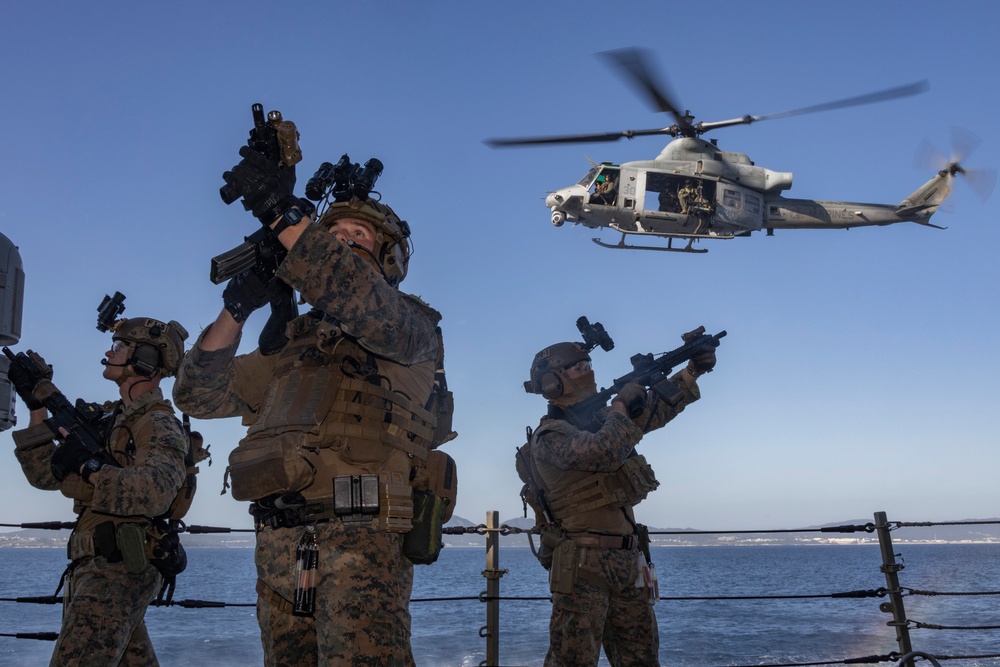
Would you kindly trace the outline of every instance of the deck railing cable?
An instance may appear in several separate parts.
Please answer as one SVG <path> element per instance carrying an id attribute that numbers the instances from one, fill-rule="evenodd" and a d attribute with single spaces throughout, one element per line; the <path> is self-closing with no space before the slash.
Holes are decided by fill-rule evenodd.
<path id="1" fill-rule="evenodd" d="M 848 599 L 891 598 L 879 606 L 882 611 L 893 613 L 893 621 L 886 623 L 897 632 L 897 641 L 905 651 L 829 661 L 770 664 L 755 667 L 800 667 L 898 662 L 899 666 L 912 666 L 915 660 L 926 660 L 938 666 L 938 660 L 976 660 L 1000 658 L 1000 654 L 952 655 L 932 655 L 909 649 L 908 629 L 983 631 L 1000 629 L 1000 625 L 946 625 L 927 623 L 906 618 L 901 599 L 910 596 L 971 596 L 1000 595 L 1000 591 L 931 591 L 902 587 L 895 578 L 902 565 L 896 563 L 889 532 L 901 528 L 1000 524 L 1000 520 L 943 522 L 918 522 L 886 521 L 884 513 L 875 513 L 876 523 L 792 529 L 695 531 L 691 530 L 649 531 L 649 535 L 722 535 L 784 533 L 878 533 L 884 561 L 880 569 L 886 576 L 888 587 L 818 594 L 682 596 L 661 596 L 658 600 L 674 602 L 699 601 Z M 499 523 L 496 512 L 489 512 L 486 524 L 446 527 L 442 532 L 448 535 L 478 535 L 487 537 L 487 568 L 482 572 L 488 583 L 487 590 L 477 595 L 421 598 L 412 598 L 410 603 L 475 602 L 487 604 L 487 624 L 480 629 L 480 636 L 487 640 L 487 658 L 480 667 L 499 666 L 499 648 L 498 605 L 500 601 L 524 601 L 551 602 L 551 596 L 505 596 L 500 594 L 500 580 L 508 571 L 498 569 L 499 537 L 523 534 L 536 535 L 541 532 L 539 528 L 526 529 Z M 184 609 L 196 609 L 256 606 L 256 602 L 235 602 L 184 599 L 151 603 L 151 607 L 178 607 Z M 67 530 L 75 527 L 75 522 L 46 521 L 14 524 L 0 523 L 0 527 L 42 530 Z M 253 533 L 253 529 L 180 524 L 179 531 L 194 534 Z M 62 604 L 62 595 L 0 598 L 0 602 L 39 604 Z M 0 633 L 0 637 L 54 641 L 59 635 L 53 632 Z"/>

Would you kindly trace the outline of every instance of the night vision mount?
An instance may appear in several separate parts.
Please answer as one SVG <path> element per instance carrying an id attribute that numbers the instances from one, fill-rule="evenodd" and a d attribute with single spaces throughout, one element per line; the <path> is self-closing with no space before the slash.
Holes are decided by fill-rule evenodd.
<path id="1" fill-rule="evenodd" d="M 614 342 L 601 323 L 598 322 L 591 324 L 586 316 L 581 316 L 576 322 L 576 326 L 583 336 L 585 346 L 588 352 L 599 346 L 605 351 L 611 351 L 614 347 Z"/>
<path id="2" fill-rule="evenodd" d="M 125 309 L 124 301 L 126 297 L 120 292 L 115 291 L 114 297 L 105 295 L 101 303 L 98 307 L 97 329 L 103 333 L 109 331 L 115 323 L 119 315 L 123 313 Z"/>

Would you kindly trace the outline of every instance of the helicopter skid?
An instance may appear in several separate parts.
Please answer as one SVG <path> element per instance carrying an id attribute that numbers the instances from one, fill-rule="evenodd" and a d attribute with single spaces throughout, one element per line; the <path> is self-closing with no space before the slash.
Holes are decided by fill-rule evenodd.
<path id="1" fill-rule="evenodd" d="M 694 249 L 692 245 L 696 237 L 692 235 L 688 235 L 689 240 L 686 246 L 675 248 L 672 245 L 673 237 L 667 236 L 667 247 L 657 246 L 635 245 L 624 243 L 628 232 L 622 232 L 622 236 L 617 244 L 612 244 L 606 243 L 597 238 L 592 238 L 593 242 L 602 247 L 614 249 L 626 249 L 649 250 L 701 254 L 707 253 L 709 249 L 705 248 Z"/>

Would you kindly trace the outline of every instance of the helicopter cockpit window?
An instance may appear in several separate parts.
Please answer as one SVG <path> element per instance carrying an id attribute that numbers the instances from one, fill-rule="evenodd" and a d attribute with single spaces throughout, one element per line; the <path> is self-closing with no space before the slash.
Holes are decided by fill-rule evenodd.
<path id="1" fill-rule="evenodd" d="M 593 185 L 596 178 L 602 167 L 598 165 L 589 170 L 583 178 L 578 181 L 578 185 L 589 188 Z"/>
<path id="2" fill-rule="evenodd" d="M 620 173 L 618 168 L 611 168 L 604 166 L 596 177 L 590 198 L 591 204 L 608 205 L 606 206 L 614 205 L 617 198 Z"/>

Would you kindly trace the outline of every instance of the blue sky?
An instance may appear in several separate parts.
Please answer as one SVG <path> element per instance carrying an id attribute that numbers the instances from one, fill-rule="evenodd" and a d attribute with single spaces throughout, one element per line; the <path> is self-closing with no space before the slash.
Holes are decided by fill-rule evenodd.
<path id="1" fill-rule="evenodd" d="M 208 282 L 209 259 L 256 229 L 257 221 L 217 197 L 222 172 L 233 164 L 250 127 L 250 104 L 280 109 L 301 131 L 300 189 L 318 164 L 347 152 L 356 163 L 376 156 L 386 165 L 377 189 L 412 226 L 416 250 L 404 287 L 444 313 L 448 376 L 456 397 L 458 439 L 447 447 L 460 466 L 458 514 L 479 523 L 492 508 L 505 519 L 521 514 L 512 454 L 545 409 L 542 399 L 522 392 L 533 353 L 552 342 L 576 339 L 576 317 L 603 322 L 618 346 L 594 359 L 599 384 L 627 372 L 632 353 L 671 350 L 689 328 L 727 329 L 716 371 L 702 381 L 703 400 L 640 445 L 663 484 L 637 512 L 648 525 L 710 529 L 785 528 L 888 514 L 892 520 L 922 521 L 1000 516 L 996 489 L 1000 344 L 997 310 L 998 196 L 984 203 L 962 182 L 935 221 L 945 232 L 911 225 L 844 231 L 786 231 L 706 244 L 707 256 L 606 250 L 592 243 L 593 230 L 550 226 L 545 192 L 574 183 L 596 161 L 652 159 L 666 143 L 657 136 L 612 144 L 493 150 L 481 143 L 489 137 L 608 131 L 669 125 L 593 54 L 630 45 L 651 49 L 681 105 L 705 121 L 783 111 L 927 79 L 931 90 L 908 99 L 721 130 L 713 135 L 723 149 L 747 153 L 758 165 L 795 174 L 790 197 L 896 204 L 933 174 L 913 161 L 925 137 L 946 152 L 952 125 L 970 129 L 984 140 L 967 165 L 996 168 L 1000 143 L 995 2 L 969 2 L 950 12 L 931 2 L 635 2 L 626 8 L 581 0 L 544 3 L 290 3 L 280 10 L 272 3 L 15 3 L 7 7 L 0 31 L 0 91 L 7 122 L 0 136 L 0 230 L 19 246 L 27 276 L 22 340 L 16 349 L 35 348 L 55 367 L 55 381 L 68 396 L 102 400 L 116 395 L 98 363 L 110 340 L 95 329 L 96 307 L 105 293 L 125 292 L 127 315 L 179 320 L 196 336 L 221 308 L 221 288 Z M 250 527 L 245 505 L 219 495 L 226 457 L 244 432 L 236 421 L 197 422 L 216 458 L 203 468 L 189 523 Z M 72 519 L 69 500 L 30 488 L 17 467 L 8 431 L 0 435 L 3 522 Z M 248 352 L 266 316 L 252 317 L 244 344 Z"/>

